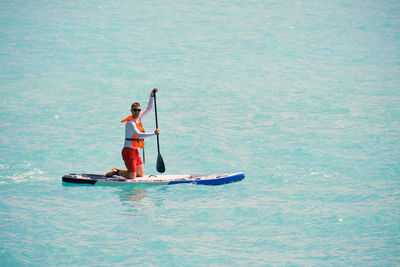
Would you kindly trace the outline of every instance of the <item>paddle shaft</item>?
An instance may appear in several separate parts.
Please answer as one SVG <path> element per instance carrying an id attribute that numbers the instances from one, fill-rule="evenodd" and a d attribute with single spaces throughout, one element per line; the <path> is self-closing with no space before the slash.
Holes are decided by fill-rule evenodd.
<path id="1" fill-rule="evenodd" d="M 154 101 L 155 113 L 156 129 L 158 129 L 158 123 L 157 110 L 156 97 L 156 93 L 157 92 L 153 91 L 154 97 Z M 159 139 L 159 135 L 157 135 L 157 142 L 158 154 L 160 154 Z"/>
<path id="2" fill-rule="evenodd" d="M 159 135 L 157 135 L 157 144 L 158 154 L 156 168 L 158 172 L 163 173 L 165 172 L 165 165 L 162 157 L 160 153 L 159 140 Z M 156 129 L 158 129 L 158 125 L 157 110 L 156 97 L 156 93 L 157 92 L 153 91 L 154 99 L 155 113 L 156 125 Z"/>

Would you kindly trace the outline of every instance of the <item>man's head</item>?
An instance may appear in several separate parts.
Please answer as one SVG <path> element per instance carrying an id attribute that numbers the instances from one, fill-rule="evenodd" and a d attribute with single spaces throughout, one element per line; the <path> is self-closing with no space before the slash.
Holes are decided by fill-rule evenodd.
<path id="1" fill-rule="evenodd" d="M 139 117 L 141 111 L 141 107 L 139 103 L 137 102 L 133 103 L 131 106 L 131 110 L 132 116 L 135 120 L 136 119 Z"/>

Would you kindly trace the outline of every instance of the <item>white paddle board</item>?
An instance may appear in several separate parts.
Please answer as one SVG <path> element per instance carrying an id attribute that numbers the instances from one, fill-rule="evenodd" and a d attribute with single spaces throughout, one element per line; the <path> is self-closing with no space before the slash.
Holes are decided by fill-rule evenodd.
<path id="1" fill-rule="evenodd" d="M 208 185 L 218 185 L 228 183 L 237 182 L 245 178 L 244 172 L 237 172 L 239 173 L 219 174 L 191 175 L 148 175 L 134 179 L 127 179 L 123 177 L 115 175 L 111 177 L 106 177 L 102 175 L 96 174 L 67 174 L 62 177 L 62 181 L 68 183 L 82 184 L 103 185 L 169 185 L 182 183 L 186 183 Z"/>

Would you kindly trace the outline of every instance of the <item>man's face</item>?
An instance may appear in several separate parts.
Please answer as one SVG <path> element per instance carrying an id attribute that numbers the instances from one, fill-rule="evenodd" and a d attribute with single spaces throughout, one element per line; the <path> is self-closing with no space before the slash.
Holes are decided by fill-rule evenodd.
<path id="1" fill-rule="evenodd" d="M 134 106 L 131 108 L 132 116 L 134 119 L 138 119 L 141 111 L 141 107 L 139 106 Z"/>

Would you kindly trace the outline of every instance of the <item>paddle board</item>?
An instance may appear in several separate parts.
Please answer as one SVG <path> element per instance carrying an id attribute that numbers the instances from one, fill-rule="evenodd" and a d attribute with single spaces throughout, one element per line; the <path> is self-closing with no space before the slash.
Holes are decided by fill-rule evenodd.
<path id="1" fill-rule="evenodd" d="M 127 179 L 123 177 L 115 175 L 111 177 L 106 177 L 102 175 L 96 174 L 67 174 L 62 177 L 62 181 L 68 183 L 82 184 L 103 185 L 170 185 L 175 184 L 186 183 L 208 185 L 217 185 L 235 182 L 237 182 L 245 178 L 244 172 L 237 172 L 239 173 L 219 174 L 193 175 L 148 175 L 134 179 Z"/>

